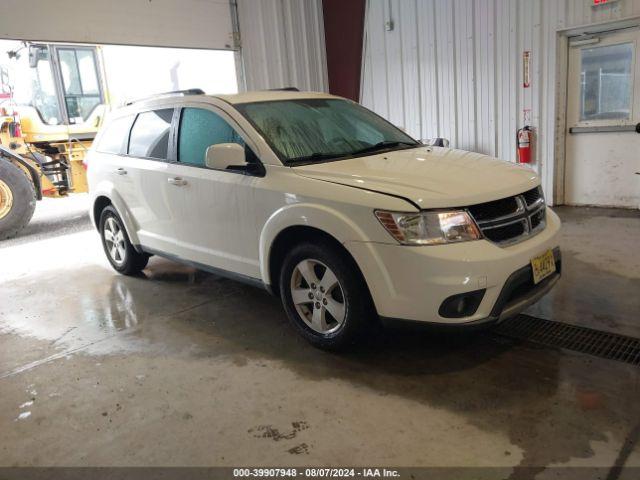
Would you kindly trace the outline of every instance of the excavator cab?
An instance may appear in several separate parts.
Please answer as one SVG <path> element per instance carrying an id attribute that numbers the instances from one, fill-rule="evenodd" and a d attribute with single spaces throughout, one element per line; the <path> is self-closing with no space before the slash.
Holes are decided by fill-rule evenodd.
<path id="1" fill-rule="evenodd" d="M 29 67 L 32 71 L 32 105 L 38 112 L 43 122 L 49 125 L 84 125 L 97 108 L 105 103 L 105 99 L 97 56 L 97 47 L 86 46 L 45 44 L 29 44 Z M 88 130 L 94 129 L 96 125 L 89 125 Z"/>
<path id="2" fill-rule="evenodd" d="M 0 239 L 14 235 L 29 222 L 36 204 L 31 195 L 24 194 L 28 189 L 14 169 L 19 169 L 27 177 L 34 191 L 33 198 L 58 197 L 87 191 L 86 173 L 83 160 L 106 114 L 108 99 L 100 47 L 87 45 L 25 43 L 20 51 L 8 52 L 16 70 L 21 71 L 20 81 L 10 85 L 3 85 L 0 107 Z"/>

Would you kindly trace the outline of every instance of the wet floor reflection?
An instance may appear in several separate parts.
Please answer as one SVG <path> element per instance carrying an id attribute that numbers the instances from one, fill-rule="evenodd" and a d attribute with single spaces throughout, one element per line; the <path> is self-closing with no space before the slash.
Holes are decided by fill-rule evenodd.
<path id="1" fill-rule="evenodd" d="M 304 379 L 313 381 L 342 380 L 380 395 L 394 395 L 460 415 L 483 431 L 504 433 L 523 456 L 520 465 L 540 467 L 519 474 L 531 479 L 546 466 L 594 457 L 602 445 L 623 443 L 628 432 L 639 419 L 637 371 L 625 365 L 619 365 L 494 337 L 490 332 L 469 334 L 438 333 L 428 329 L 374 329 L 364 342 L 349 352 L 341 354 L 326 353 L 312 348 L 298 337 L 287 323 L 278 300 L 259 290 L 211 275 L 192 276 L 191 272 L 162 267 L 150 268 L 145 277 L 121 283 L 115 280 L 113 300 L 133 311 L 137 302 L 144 304 L 152 286 L 163 292 L 156 300 L 166 308 L 171 304 L 171 297 L 187 294 L 203 293 L 211 300 L 196 307 L 179 310 L 162 320 L 147 317 L 154 327 L 140 333 L 151 335 L 167 349 L 196 345 L 193 356 L 201 359 L 232 358 L 237 366 L 269 359 L 278 361 Z M 514 452 L 504 451 L 507 457 Z"/>

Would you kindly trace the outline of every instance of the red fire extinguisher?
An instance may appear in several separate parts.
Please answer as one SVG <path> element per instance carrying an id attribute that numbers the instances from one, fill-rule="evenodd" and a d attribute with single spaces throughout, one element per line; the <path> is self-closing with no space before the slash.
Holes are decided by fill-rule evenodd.
<path id="1" fill-rule="evenodd" d="M 517 131 L 517 138 L 518 160 L 519 163 L 531 163 L 531 144 L 533 133 L 533 129 L 527 125 Z"/>

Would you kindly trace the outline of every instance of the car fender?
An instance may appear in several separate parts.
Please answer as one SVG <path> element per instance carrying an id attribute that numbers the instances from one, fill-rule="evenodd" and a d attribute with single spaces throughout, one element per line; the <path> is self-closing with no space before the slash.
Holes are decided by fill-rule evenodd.
<path id="1" fill-rule="evenodd" d="M 94 218 L 94 209 L 97 198 L 101 197 L 105 197 L 109 199 L 112 205 L 116 210 L 124 225 L 125 230 L 132 244 L 138 251 L 140 243 L 137 233 L 137 226 L 130 212 L 121 196 L 114 187 L 113 183 L 105 180 L 99 183 L 91 190 L 92 198 L 90 213 L 95 225 L 98 226 L 99 218 Z"/>
<path id="2" fill-rule="evenodd" d="M 335 209 L 325 205 L 301 203 L 287 205 L 274 212 L 267 220 L 260 233 L 259 252 L 259 261 L 262 280 L 266 285 L 270 284 L 269 259 L 272 245 L 278 235 L 288 227 L 297 226 L 309 226 L 323 231 L 331 236 L 344 245 L 350 241 L 366 241 L 367 237 L 364 231 L 350 218 Z"/>

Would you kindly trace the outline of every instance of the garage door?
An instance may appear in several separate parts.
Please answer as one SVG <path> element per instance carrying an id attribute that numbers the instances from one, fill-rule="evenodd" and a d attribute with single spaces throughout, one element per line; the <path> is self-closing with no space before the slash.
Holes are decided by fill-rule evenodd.
<path id="1" fill-rule="evenodd" d="M 232 27 L 230 5 L 227 0 L 112 0 L 108 1 L 100 0 L 3 0 L 0 18 L 0 38 L 9 39 L 37 41 L 135 45 L 215 49 L 232 49 Z"/>

